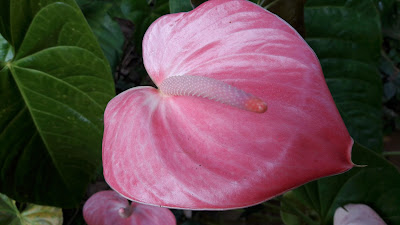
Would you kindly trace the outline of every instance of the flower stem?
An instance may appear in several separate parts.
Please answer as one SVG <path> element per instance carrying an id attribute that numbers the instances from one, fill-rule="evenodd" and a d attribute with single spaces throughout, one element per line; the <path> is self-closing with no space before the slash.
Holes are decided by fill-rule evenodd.
<path id="1" fill-rule="evenodd" d="M 384 157 L 385 156 L 399 156 L 400 155 L 400 151 L 387 151 L 389 152 L 384 152 L 382 153 Z"/>
<path id="2" fill-rule="evenodd" d="M 127 218 L 131 216 L 134 210 L 134 207 L 131 205 L 128 206 L 124 208 L 125 207 L 123 207 L 118 210 L 118 212 L 120 216 L 120 217 L 125 218 Z"/>

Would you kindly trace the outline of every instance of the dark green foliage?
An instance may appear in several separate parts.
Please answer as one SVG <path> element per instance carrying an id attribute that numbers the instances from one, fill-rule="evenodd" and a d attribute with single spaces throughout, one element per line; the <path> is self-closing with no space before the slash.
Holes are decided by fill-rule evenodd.
<path id="1" fill-rule="evenodd" d="M 307 0 L 253 0 L 253 2 L 257 3 L 269 11 L 277 15 L 290 24 L 294 28 L 295 28 L 300 35 L 304 37 L 305 36 L 304 17 L 304 6 Z"/>
<path id="2" fill-rule="evenodd" d="M 122 49 L 124 42 L 124 38 L 123 34 L 119 25 L 108 13 L 109 9 L 114 5 L 111 3 L 101 1 L 96 2 L 92 2 L 84 4 L 82 3 L 81 9 L 93 32 L 96 36 L 99 43 L 104 53 L 108 60 L 112 70 L 114 72 L 121 59 L 122 53 L 123 53 Z"/>
<path id="3" fill-rule="evenodd" d="M 194 8 L 198 7 L 198 6 L 207 1 L 208 0 L 191 0 L 191 3 L 193 7 Z"/>
<path id="4" fill-rule="evenodd" d="M 190 0 L 169 0 L 170 12 L 170 13 L 174 13 L 183 12 L 191 11 L 193 8 L 192 4 Z"/>
<path id="5" fill-rule="evenodd" d="M 290 225 L 301 224 L 332 224 L 333 214 L 337 208 L 349 203 L 361 203 L 369 205 L 389 224 L 400 224 L 399 198 L 394 196 L 400 196 L 400 178 L 398 170 L 386 160 L 376 153 L 382 150 L 382 86 L 381 80 L 377 69 L 381 51 L 381 34 L 380 17 L 372 1 L 330 1 L 308 0 L 305 9 L 306 39 L 319 58 L 329 87 L 342 116 L 350 133 L 354 139 L 372 150 L 366 148 L 357 143 L 353 147 L 352 158 L 354 163 L 360 165 L 366 165 L 366 167 L 356 167 L 345 173 L 311 182 L 286 194 L 282 202 L 282 217 L 286 224 Z"/>
<path id="6" fill-rule="evenodd" d="M 379 68 L 384 85 L 383 84 L 384 120 L 384 134 L 390 135 L 392 132 L 400 129 L 400 54 L 400 1 L 391 0 L 381 1 L 375 0 L 377 9 L 379 10 L 381 17 L 382 32 L 384 40 L 381 53 L 381 58 Z"/>
<path id="7" fill-rule="evenodd" d="M 89 181 L 101 164 L 101 145 L 103 126 L 102 117 L 105 106 L 115 93 L 108 63 L 103 53 L 76 3 L 72 0 L 58 1 L 11 1 L 1 0 L 0 5 L 9 5 L 8 13 L 0 15 L 0 24 L 6 25 L 0 31 L 14 49 L 14 57 L 10 60 L 10 46 L 2 42 L 0 53 L 2 61 L 0 71 L 0 138 L 0 192 L 18 201 L 46 205 L 65 207 L 72 207 L 80 203 Z"/>
<path id="8" fill-rule="evenodd" d="M 382 110 L 381 106 L 382 100 L 382 83 L 377 68 L 380 56 L 381 40 L 381 33 L 379 16 L 373 3 L 369 0 L 361 1 L 336 1 L 328 2 L 324 0 L 309 0 L 305 7 L 306 40 L 316 53 L 320 61 L 327 83 L 343 119 L 352 137 L 357 141 L 369 148 L 380 153 L 382 149 Z"/>
<path id="9" fill-rule="evenodd" d="M 146 1 L 148 0 L 119 0 L 114 2 L 114 5 L 112 9 L 110 9 L 109 14 L 114 18 L 116 17 L 132 21 L 134 25 L 134 31 L 133 40 L 132 40 L 136 47 L 138 53 L 141 53 L 141 46 L 143 37 L 147 29 L 156 19 L 165 14 L 169 13 L 169 7 L 168 0 Z"/>
<path id="10" fill-rule="evenodd" d="M 400 224 L 400 197 L 400 175 L 396 167 L 376 153 L 356 143 L 353 148 L 352 157 L 355 164 L 363 166 L 356 167 L 345 173 L 340 175 L 319 179 L 294 190 L 290 193 L 286 194 L 282 203 L 282 210 L 296 214 L 293 207 L 300 209 L 308 216 L 310 220 L 315 220 L 318 225 L 332 224 L 333 214 L 337 208 L 350 203 L 360 203 L 369 205 L 373 209 L 389 224 Z M 293 225 L 304 219 L 299 218 L 295 219 L 293 217 L 289 219 L 291 213 L 282 213 L 283 217 L 288 221 L 286 225 Z"/>

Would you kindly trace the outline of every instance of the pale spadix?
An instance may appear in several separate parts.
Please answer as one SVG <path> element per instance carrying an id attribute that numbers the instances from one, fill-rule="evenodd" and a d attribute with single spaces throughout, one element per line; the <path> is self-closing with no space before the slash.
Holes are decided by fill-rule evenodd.
<path id="1" fill-rule="evenodd" d="M 351 150 L 353 142 L 340 116 L 326 84 L 318 59 L 312 50 L 295 30 L 277 16 L 250 2 L 243 0 L 210 0 L 190 12 L 166 15 L 154 22 L 146 32 L 143 42 L 143 57 L 146 70 L 158 88 L 146 87 L 136 87 L 121 93 L 108 104 L 104 118 L 105 126 L 103 142 L 103 162 L 105 179 L 112 188 L 127 198 L 137 202 L 174 208 L 195 209 L 227 209 L 245 207 L 262 202 L 312 180 L 346 171 L 352 167 Z"/>

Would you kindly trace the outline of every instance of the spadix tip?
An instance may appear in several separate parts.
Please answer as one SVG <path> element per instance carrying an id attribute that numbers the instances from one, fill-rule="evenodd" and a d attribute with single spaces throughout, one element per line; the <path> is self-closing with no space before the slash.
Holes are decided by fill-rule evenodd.
<path id="1" fill-rule="evenodd" d="M 267 111 L 267 104 L 262 100 L 258 98 L 254 97 L 249 99 L 245 102 L 245 108 L 250 111 L 259 113 L 263 113 Z"/>

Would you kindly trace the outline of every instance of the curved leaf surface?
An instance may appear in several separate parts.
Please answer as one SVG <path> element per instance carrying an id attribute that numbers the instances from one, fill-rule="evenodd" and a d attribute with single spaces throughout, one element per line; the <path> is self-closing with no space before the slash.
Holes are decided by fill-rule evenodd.
<path id="1" fill-rule="evenodd" d="M 294 190 L 288 195 L 284 197 L 283 209 L 290 211 L 294 209 L 287 202 L 295 202 L 299 203 L 309 212 L 315 212 L 308 214 L 311 220 L 316 218 L 319 225 L 332 224 L 333 217 L 336 209 L 350 203 L 357 204 L 365 204 L 369 206 L 379 214 L 381 218 L 389 224 L 400 224 L 400 197 L 400 175 L 398 169 L 393 165 L 376 153 L 356 143 L 353 148 L 352 155 L 352 160 L 359 165 L 366 165 L 366 167 L 356 167 L 343 174 L 321 179 L 317 181 L 312 182 Z"/>
<path id="2" fill-rule="evenodd" d="M 28 201 L 38 204 L 71 207 L 76 205 L 84 194 L 86 186 L 101 162 L 102 115 L 106 104 L 114 94 L 113 82 L 108 64 L 94 36 L 75 2 L 67 0 L 58 2 L 50 1 L 30 1 L 29 5 L 21 1 L 10 1 L 10 34 L 15 52 L 15 56 L 0 72 L 1 89 L 0 118 L 0 191 L 19 201 Z"/>
<path id="3" fill-rule="evenodd" d="M 378 151 L 382 151 L 382 122 L 381 118 L 382 84 L 377 68 L 380 57 L 381 39 L 381 33 L 379 15 L 373 3 L 369 0 L 362 1 L 344 0 L 337 1 L 315 0 L 308 0 L 305 9 L 306 40 L 316 53 L 320 61 L 329 88 L 351 136 L 357 141 L 369 148 Z"/>
<path id="4" fill-rule="evenodd" d="M 15 201 L 9 198 L 5 195 L 0 193 L 0 224 L 15 225 L 40 225 L 44 224 L 51 225 L 62 225 L 63 221 L 62 209 L 60 208 L 45 206 L 31 204 L 27 204 L 22 212 L 19 211 L 15 204 Z"/>

